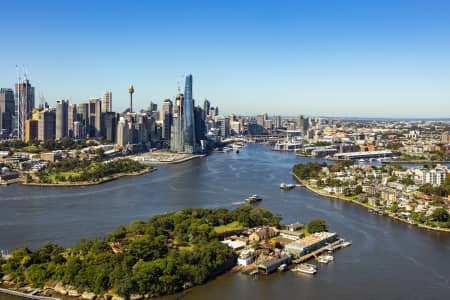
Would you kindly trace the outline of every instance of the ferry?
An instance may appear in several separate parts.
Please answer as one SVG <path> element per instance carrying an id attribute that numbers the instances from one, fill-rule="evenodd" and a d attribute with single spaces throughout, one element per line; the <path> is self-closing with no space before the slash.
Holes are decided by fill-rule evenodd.
<path id="1" fill-rule="evenodd" d="M 297 272 L 306 273 L 304 274 L 309 274 L 313 275 L 313 274 L 317 273 L 317 268 L 315 265 L 303 263 L 304 264 L 300 264 L 296 267 L 292 269 L 292 271 Z"/>
<path id="2" fill-rule="evenodd" d="M 246 202 L 250 204 L 256 203 L 262 201 L 262 197 L 258 196 L 260 195 L 255 194 L 251 196 L 249 196 L 249 197 L 245 199 L 245 203 Z"/>
<path id="3" fill-rule="evenodd" d="M 327 264 L 334 260 L 334 257 L 331 255 L 322 255 L 317 258 L 317 261 L 321 263 L 325 263 Z"/>
<path id="4" fill-rule="evenodd" d="M 295 184 L 291 184 L 281 183 L 280 185 L 280 189 L 285 190 L 289 190 L 295 188 L 296 185 Z"/>

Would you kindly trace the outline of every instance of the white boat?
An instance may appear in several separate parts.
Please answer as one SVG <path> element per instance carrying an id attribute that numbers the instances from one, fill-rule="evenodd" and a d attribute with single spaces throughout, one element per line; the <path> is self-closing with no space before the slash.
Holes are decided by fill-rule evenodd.
<path id="1" fill-rule="evenodd" d="M 327 264 L 335 259 L 334 258 L 332 255 L 322 255 L 317 258 L 317 261 L 321 263 L 325 263 Z"/>
<path id="2" fill-rule="evenodd" d="M 313 275 L 313 274 L 317 273 L 317 267 L 313 265 L 309 264 L 308 264 L 302 263 L 304 264 L 300 264 L 296 267 L 292 269 L 292 271 L 297 272 L 306 273 L 304 274 L 309 274 Z"/>
<path id="3" fill-rule="evenodd" d="M 283 264 L 279 266 L 278 269 L 280 271 L 285 271 L 287 267 L 287 264 Z"/>
<path id="4" fill-rule="evenodd" d="M 262 197 L 258 196 L 260 195 L 255 194 L 245 199 L 245 203 L 246 202 L 250 204 L 256 203 L 262 201 Z"/>
<path id="5" fill-rule="evenodd" d="M 343 241 L 341 244 L 342 247 L 344 248 L 349 246 L 353 244 L 352 243 L 351 241 Z"/>
<path id="6" fill-rule="evenodd" d="M 291 184 L 281 183 L 280 185 L 280 189 L 285 190 L 289 190 L 295 188 L 295 184 Z"/>

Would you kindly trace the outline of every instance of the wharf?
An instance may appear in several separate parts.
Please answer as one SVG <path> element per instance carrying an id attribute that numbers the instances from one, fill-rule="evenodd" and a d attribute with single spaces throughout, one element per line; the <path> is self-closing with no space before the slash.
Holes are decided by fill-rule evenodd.
<path id="1" fill-rule="evenodd" d="M 300 257 L 294 260 L 293 259 L 293 263 L 302 263 L 312 258 L 314 258 L 316 257 L 323 252 L 326 251 L 330 250 L 333 251 L 341 247 L 342 241 L 339 240 L 334 242 L 316 250 Z"/>
<path id="2" fill-rule="evenodd" d="M 58 298 L 42 296 L 35 295 L 21 292 L 7 289 L 1 288 L 0 289 L 0 293 L 8 294 L 10 295 L 22 297 L 35 300 L 60 300 L 62 299 Z"/>

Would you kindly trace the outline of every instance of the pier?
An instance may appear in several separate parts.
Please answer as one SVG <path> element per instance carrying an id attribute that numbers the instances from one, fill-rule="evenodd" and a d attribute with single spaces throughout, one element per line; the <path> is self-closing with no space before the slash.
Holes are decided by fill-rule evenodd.
<path id="1" fill-rule="evenodd" d="M 44 296 L 40 296 L 32 294 L 25 293 L 17 291 L 1 288 L 0 289 L 0 293 L 2 293 L 25 298 L 37 300 L 61 300 L 60 298 L 48 297 Z"/>
<path id="2" fill-rule="evenodd" d="M 294 260 L 293 259 L 293 263 L 302 263 L 312 258 L 315 258 L 323 252 L 331 250 L 332 251 L 333 251 L 342 247 L 342 241 L 340 240 L 338 240 L 314 251 L 300 257 Z"/>

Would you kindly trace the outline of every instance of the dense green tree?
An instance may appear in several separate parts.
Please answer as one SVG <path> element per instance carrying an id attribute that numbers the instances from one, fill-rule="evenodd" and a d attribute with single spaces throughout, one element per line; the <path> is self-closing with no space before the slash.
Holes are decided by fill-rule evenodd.
<path id="1" fill-rule="evenodd" d="M 449 214 L 447 210 L 443 208 L 436 208 L 432 213 L 429 218 L 433 221 L 441 222 L 445 222 L 449 221 Z"/>
<path id="2" fill-rule="evenodd" d="M 307 228 L 308 232 L 311 233 L 327 231 L 328 229 L 328 227 L 324 219 L 313 219 L 308 223 Z"/>

